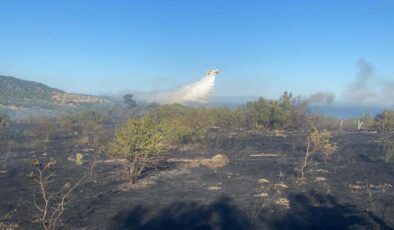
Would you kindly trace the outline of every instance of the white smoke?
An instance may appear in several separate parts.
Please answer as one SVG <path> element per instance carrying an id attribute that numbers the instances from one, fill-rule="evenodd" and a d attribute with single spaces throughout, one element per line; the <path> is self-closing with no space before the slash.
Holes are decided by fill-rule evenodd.
<path id="1" fill-rule="evenodd" d="M 152 93 L 148 93 L 137 95 L 137 99 L 150 103 L 167 104 L 180 103 L 178 104 L 197 103 L 207 103 L 209 96 L 214 92 L 215 80 L 216 76 L 219 72 L 219 70 L 212 70 L 208 71 L 207 75 L 200 79 L 196 81 L 173 90 L 156 92 Z"/>

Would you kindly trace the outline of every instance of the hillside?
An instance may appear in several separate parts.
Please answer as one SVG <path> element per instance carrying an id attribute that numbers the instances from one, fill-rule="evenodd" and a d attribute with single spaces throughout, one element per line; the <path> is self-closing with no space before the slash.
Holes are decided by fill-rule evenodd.
<path id="1" fill-rule="evenodd" d="M 58 89 L 52 88 L 41 83 L 19 79 L 14 77 L 6 76 L 0 76 L 0 108 L 11 110 L 27 110 L 32 108 L 49 109 L 54 109 L 66 106 L 75 106 L 85 104 L 93 104 L 110 102 L 99 97 L 87 95 L 75 94 L 70 94 Z"/>

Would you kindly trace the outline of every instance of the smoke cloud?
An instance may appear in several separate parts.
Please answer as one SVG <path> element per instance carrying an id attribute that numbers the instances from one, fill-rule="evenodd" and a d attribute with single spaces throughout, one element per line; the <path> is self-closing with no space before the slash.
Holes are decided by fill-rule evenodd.
<path id="1" fill-rule="evenodd" d="M 214 92 L 215 80 L 216 76 L 219 72 L 219 70 L 212 70 L 208 71 L 207 75 L 196 81 L 173 90 L 167 91 L 163 91 L 148 93 L 137 95 L 137 99 L 150 103 L 167 104 L 180 103 L 178 104 L 199 103 L 207 103 L 209 96 Z"/>
<path id="2" fill-rule="evenodd" d="M 318 92 L 309 96 L 305 99 L 305 103 L 310 104 L 325 104 L 329 105 L 333 103 L 335 99 L 335 95 L 333 93 L 329 92 Z"/>
<path id="3" fill-rule="evenodd" d="M 370 84 L 369 80 L 373 78 L 374 74 L 374 71 L 372 67 L 365 59 L 361 58 L 358 62 L 358 68 L 359 68 L 355 81 L 354 81 L 348 85 L 346 90 L 345 91 L 344 96 L 347 101 L 352 102 L 363 102 L 367 101 L 376 96 L 371 90 L 369 86 Z"/>
<path id="4" fill-rule="evenodd" d="M 354 103 L 370 103 L 384 105 L 394 105 L 394 81 L 390 80 L 384 80 L 374 79 L 375 73 L 374 69 L 371 64 L 362 58 L 358 62 L 358 72 L 354 81 L 348 85 L 344 93 L 344 99 L 349 102 Z"/>
<path id="5" fill-rule="evenodd" d="M 382 83 L 383 87 L 383 93 L 381 97 L 381 100 L 392 105 L 394 104 L 394 81 L 386 81 Z"/>

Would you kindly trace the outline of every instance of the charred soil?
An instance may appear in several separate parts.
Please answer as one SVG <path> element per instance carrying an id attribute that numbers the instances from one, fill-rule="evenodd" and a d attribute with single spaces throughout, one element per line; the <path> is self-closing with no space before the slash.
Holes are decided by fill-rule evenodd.
<path id="1" fill-rule="evenodd" d="M 281 135 L 255 134 L 242 133 L 229 135 L 221 134 L 213 147 L 187 149 L 168 152 L 154 164 L 143 172 L 136 184 L 130 185 L 124 175 L 124 162 L 108 159 L 100 159 L 95 170 L 95 182 L 87 178 L 74 192 L 58 226 L 63 229 L 318 229 L 394 229 L 394 165 L 384 161 L 383 153 L 379 145 L 377 134 L 348 133 L 334 136 L 332 140 L 338 144 L 338 152 L 330 160 L 312 159 L 305 171 L 305 181 L 299 181 L 299 165 L 305 153 L 304 137 L 296 134 Z M 56 174 L 52 187 L 58 187 L 89 174 L 93 151 L 82 146 L 68 148 L 58 143 L 62 139 L 52 142 L 46 150 L 23 151 L 10 153 L 1 156 L 0 191 L 0 216 L 3 222 L 17 224 L 19 229 L 40 229 L 41 225 L 37 222 L 36 209 L 33 203 L 33 194 L 39 195 L 39 188 L 29 176 L 34 169 L 31 163 L 33 159 L 51 159 L 56 162 L 53 169 Z M 208 167 L 205 162 L 211 162 L 214 156 L 220 154 L 225 161 L 217 167 Z M 76 165 L 74 160 L 77 153 L 82 153 L 84 157 L 82 165 Z"/>

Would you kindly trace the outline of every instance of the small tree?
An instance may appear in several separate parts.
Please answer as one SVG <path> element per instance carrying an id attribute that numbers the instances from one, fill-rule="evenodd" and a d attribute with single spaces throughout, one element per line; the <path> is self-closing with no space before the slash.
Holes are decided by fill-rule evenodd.
<path id="1" fill-rule="evenodd" d="M 375 122 L 375 127 L 378 131 L 385 132 L 389 132 L 394 130 L 394 111 L 386 110 L 376 115 L 374 120 Z"/>
<path id="2" fill-rule="evenodd" d="M 97 163 L 101 157 L 107 149 L 108 145 L 109 134 L 102 131 L 100 133 L 96 133 L 93 138 L 91 145 L 93 147 L 94 151 L 92 158 L 90 162 L 90 180 L 96 183 L 95 174 L 95 170 Z"/>
<path id="3" fill-rule="evenodd" d="M 0 113 L 0 144 L 2 147 L 0 150 L 2 152 L 6 152 L 7 148 L 6 146 L 8 134 L 9 129 L 10 125 L 10 121 L 8 116 L 6 114 Z"/>
<path id="4" fill-rule="evenodd" d="M 129 109 L 132 108 L 136 107 L 137 105 L 136 101 L 133 99 L 134 95 L 132 94 L 127 94 L 123 96 L 124 102 Z"/>
<path id="5" fill-rule="evenodd" d="M 150 119 L 145 118 L 141 119 L 131 119 L 122 127 L 116 132 L 114 139 L 110 145 L 112 154 L 117 157 L 122 157 L 127 158 L 130 163 L 128 169 L 130 182 L 133 184 L 146 166 L 147 161 L 143 162 L 141 160 L 146 160 L 160 152 L 160 144 L 159 144 L 161 137 Z"/>
<path id="6" fill-rule="evenodd" d="M 322 154 L 326 160 L 327 158 L 335 152 L 337 148 L 336 144 L 330 142 L 330 135 L 328 131 L 322 130 L 324 131 L 320 131 L 317 129 L 312 125 L 310 133 L 307 137 L 306 142 L 306 151 L 305 156 L 301 164 L 300 169 L 301 175 L 301 179 L 304 179 L 304 170 L 307 165 L 309 161 L 311 156 L 315 154 Z"/>
<path id="7" fill-rule="evenodd" d="M 0 113 L 0 133 L 4 132 L 5 131 L 9 128 L 10 122 L 9 118 L 6 114 L 2 113 Z"/>
<path id="8" fill-rule="evenodd" d="M 67 205 L 71 202 L 70 197 L 73 191 L 80 185 L 84 178 L 81 179 L 72 184 L 68 183 L 64 184 L 61 188 L 56 191 L 50 185 L 54 180 L 55 172 L 50 172 L 55 164 L 52 160 L 45 163 L 41 163 L 38 159 L 33 160 L 33 165 L 37 171 L 36 175 L 32 174 L 34 181 L 39 185 L 40 191 L 40 196 L 36 197 L 34 193 L 34 205 L 39 212 L 39 219 L 42 225 L 43 229 L 48 230 L 52 230 L 56 229 L 56 226 L 59 221 L 59 219 L 63 214 Z"/>

